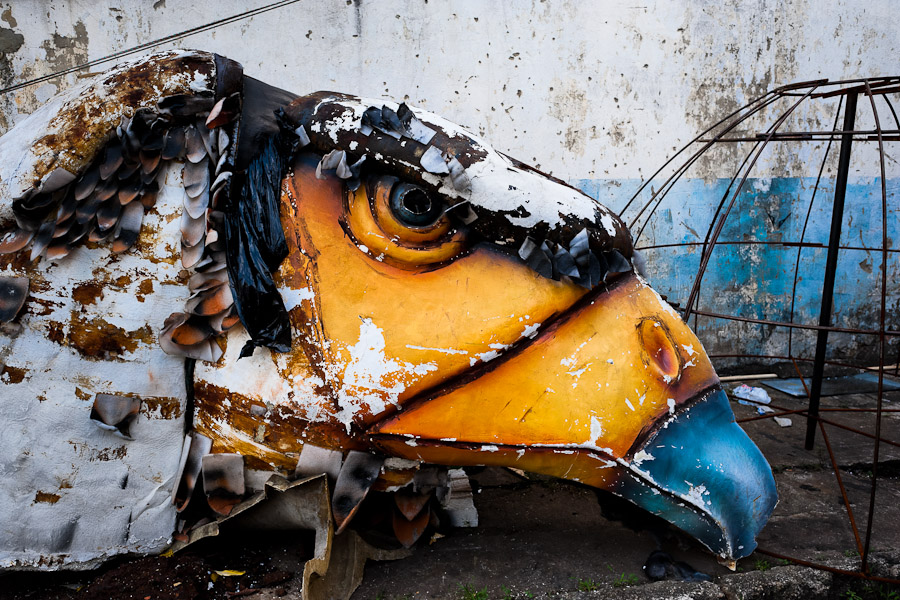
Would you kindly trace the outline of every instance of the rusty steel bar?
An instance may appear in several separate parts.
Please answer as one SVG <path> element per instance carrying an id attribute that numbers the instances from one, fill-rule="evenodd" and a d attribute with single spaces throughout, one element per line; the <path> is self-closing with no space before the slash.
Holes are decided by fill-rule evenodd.
<path id="1" fill-rule="evenodd" d="M 807 409 L 794 409 L 790 410 L 786 410 L 738 419 L 735 419 L 737 423 L 749 422 L 783 416 L 796 415 L 805 416 Z M 820 412 L 877 412 L 877 409 L 855 408 L 820 408 Z M 900 409 L 883 409 L 883 412 L 900 412 Z"/>
<path id="2" fill-rule="evenodd" d="M 781 98 L 777 95 L 765 98 L 773 93 L 769 92 L 755 100 L 751 103 L 733 112 L 728 116 L 703 132 L 687 144 L 652 175 L 648 180 L 644 182 L 619 215 L 623 214 L 635 199 L 672 160 L 703 136 L 724 123 L 744 109 L 748 109 L 747 114 L 742 115 L 733 122 L 729 123 L 715 138 L 721 137 L 749 118 Z M 667 178 L 659 190 L 651 196 L 631 222 L 629 229 L 634 229 L 643 212 L 655 202 L 634 240 L 637 241 L 641 236 L 649 221 L 667 194 L 677 182 L 715 141 L 710 141 L 694 153 L 688 161 Z M 759 102 L 759 106 L 752 105 Z"/>
<path id="3" fill-rule="evenodd" d="M 863 82 L 865 85 L 851 87 L 829 92 L 825 92 L 815 95 L 816 98 L 827 98 L 839 95 L 844 95 L 848 96 L 865 92 L 868 87 L 869 89 L 870 95 L 892 93 L 899 90 L 896 88 L 882 88 L 872 91 L 865 79 Z M 884 85 L 892 85 L 896 82 L 884 82 Z"/>
<path id="4" fill-rule="evenodd" d="M 806 394 L 809 396 L 809 389 L 807 385 L 804 377 L 795 359 L 792 356 L 791 361 L 793 366 L 800 380 Z M 790 349 L 790 337 L 789 340 L 789 354 L 791 354 Z M 796 280 L 795 285 L 796 287 Z"/>
<path id="5" fill-rule="evenodd" d="M 800 242 L 804 243 L 812 210 L 819 190 L 822 177 L 833 143 L 833 139 L 829 139 L 824 152 L 819 168 L 808 207 L 800 237 Z M 794 268 L 794 274 L 792 286 L 791 303 L 789 319 L 793 323 L 795 313 L 797 289 L 799 278 L 799 267 L 802 250 L 802 246 L 797 248 L 797 253 Z M 838 101 L 837 109 L 835 113 L 832 129 L 837 129 L 839 117 L 843 106 L 843 96 Z M 793 356 L 793 329 L 789 329 L 788 334 L 788 354 Z M 805 382 L 801 375 L 801 380 L 808 395 L 810 393 Z M 799 374 L 799 369 L 792 358 L 792 361 Z"/>
<path id="6" fill-rule="evenodd" d="M 664 169 L 693 144 L 700 140 L 700 138 L 724 123 L 745 109 L 763 101 L 768 96 L 773 96 L 766 103 L 749 113 L 754 114 L 778 98 L 774 91 L 769 91 L 755 99 L 746 105 L 737 109 L 722 119 L 699 134 L 692 140 L 686 144 L 673 155 L 648 178 L 638 189 L 618 214 L 621 218 L 635 200 L 643 191 Z M 638 214 L 635 219 L 628 227 L 632 228 L 639 218 L 641 214 L 657 196 L 663 196 L 666 194 L 661 194 L 662 190 L 666 188 L 668 181 L 663 184 L 660 191 L 653 195 L 649 202 Z M 694 157 L 698 156 L 706 149 L 712 145 L 708 142 Z M 736 122 L 740 122 L 747 117 L 743 117 Z"/>
<path id="7" fill-rule="evenodd" d="M 880 96 L 884 101 L 888 108 L 894 120 L 896 128 L 900 129 L 900 119 L 890 99 L 887 95 Z M 894 371 L 894 375 L 900 375 L 900 348 L 898 348 L 898 359 L 895 364 Z"/>
<path id="8" fill-rule="evenodd" d="M 745 245 L 749 246 L 760 245 L 779 245 L 787 247 L 814 248 L 821 249 L 827 248 L 826 244 L 815 242 L 797 242 L 777 240 L 731 240 L 729 241 L 719 241 L 716 245 Z M 661 244 L 642 246 L 636 246 L 635 249 L 643 251 L 648 250 L 668 248 L 675 248 L 695 246 L 702 246 L 704 242 L 682 242 L 678 243 Z M 870 248 L 863 246 L 842 246 L 838 249 L 844 250 L 872 252 L 876 251 L 880 252 L 881 248 Z M 888 252 L 900 253 L 900 249 L 888 249 Z"/>
<path id="9" fill-rule="evenodd" d="M 878 463 L 881 439 L 881 434 L 884 374 L 884 363 L 886 347 L 886 306 L 887 284 L 887 254 L 885 250 L 888 244 L 887 239 L 887 200 L 884 157 L 885 155 L 880 122 L 871 87 L 868 82 L 865 82 L 866 94 L 869 99 L 872 109 L 879 140 L 879 163 L 881 179 L 882 211 L 882 249 L 880 315 L 879 319 L 881 334 L 879 340 L 880 346 L 878 380 L 877 407 L 875 429 L 875 440 L 872 464 L 872 479 L 864 550 L 862 554 L 862 570 L 867 573 L 875 508 L 878 477 Z"/>
<path id="10" fill-rule="evenodd" d="M 117 51 L 105 56 L 66 68 L 0 89 L 0 95 L 44 82 L 66 75 L 151 49 L 167 43 L 178 41 L 186 37 L 212 30 L 223 26 L 296 3 L 301 0 L 281 0 L 253 9 L 159 38 L 125 49 Z"/>
<path id="11" fill-rule="evenodd" d="M 878 412 L 877 408 L 848 407 L 847 407 L 832 407 L 828 408 L 820 408 L 820 412 Z M 881 408 L 882 412 L 900 412 L 900 409 L 895 408 L 891 409 L 885 408 Z"/>
<path id="12" fill-rule="evenodd" d="M 705 256 L 708 250 L 711 254 L 712 249 L 715 245 L 715 239 L 712 247 L 707 247 L 714 227 L 731 190 L 737 178 L 755 152 L 758 159 L 765 147 L 765 143 L 763 143 L 761 148 L 757 151 L 758 141 L 745 156 L 728 185 L 722 196 L 721 200 L 717 206 L 715 214 L 711 220 L 705 237 L 703 243 L 703 247 L 701 253 L 701 257 Z M 723 224 L 728 215 L 740 189 L 746 179 L 746 174 L 739 185 L 722 221 Z M 701 273 L 695 281 L 695 288 L 698 295 L 702 284 L 702 275 Z M 689 313 L 686 309 L 683 317 L 686 323 L 690 317 Z M 694 328 L 696 331 L 698 324 L 698 318 L 696 314 L 694 316 Z M 774 133 L 778 125 L 771 126 L 770 131 Z M 644 225 L 645 228 L 650 219 Z"/>
<path id="13" fill-rule="evenodd" d="M 860 571 L 852 571 L 838 568 L 797 558 L 760 548 L 756 548 L 755 552 L 775 558 L 792 562 L 799 565 L 826 571 L 838 574 L 867 580 L 874 581 L 896 585 L 900 585 L 900 579 L 894 579 L 870 575 Z"/>
<path id="14" fill-rule="evenodd" d="M 857 136 L 877 136 L 877 130 L 845 130 L 798 132 L 780 132 L 772 136 L 772 141 L 815 141 L 828 139 L 841 138 L 846 135 Z M 766 138 L 766 133 L 757 133 L 755 134 L 748 134 L 741 137 L 731 138 L 724 137 L 715 139 L 716 142 L 752 142 L 761 141 Z M 900 130 L 886 130 L 882 132 L 885 135 L 896 135 L 900 134 Z M 704 142 L 709 140 L 702 139 L 698 141 Z"/>
<path id="15" fill-rule="evenodd" d="M 813 362 L 814 358 L 807 358 L 798 356 L 774 355 L 752 354 L 709 354 L 709 358 L 750 358 L 780 360 L 789 361 L 793 359 L 803 362 Z M 842 362 L 834 360 L 827 360 L 825 364 L 833 366 L 845 367 L 862 370 L 869 370 L 869 366 Z"/>
<path id="16" fill-rule="evenodd" d="M 832 448 L 823 423 L 818 421 L 818 425 L 821 431 L 823 441 L 824 441 L 841 494 L 842 498 L 854 536 L 858 551 L 862 556 L 864 547 L 859 532 L 853 512 L 840 472 L 840 467 L 837 461 Z"/>
<path id="17" fill-rule="evenodd" d="M 875 439 L 875 435 L 853 427 L 831 420 L 820 417 L 817 421 L 867 437 L 871 439 Z M 807 409 L 798 409 L 796 410 L 773 404 L 766 405 L 761 403 L 750 400 L 744 400 L 747 402 L 759 406 L 768 406 L 777 411 L 787 413 L 793 413 L 807 416 Z M 880 438 L 880 442 L 900 448 L 900 442 L 896 442 L 884 438 Z M 761 415 L 766 418 L 780 415 L 767 414 L 769 415 Z M 840 409 L 830 409 L 836 412 Z M 867 412 L 873 412 L 870 408 Z"/>
<path id="18" fill-rule="evenodd" d="M 798 414 L 805 412 L 805 409 L 797 409 L 791 410 L 781 411 L 759 415 L 752 417 L 748 417 L 734 420 L 737 423 L 742 423 L 773 418 Z"/>
<path id="19" fill-rule="evenodd" d="M 835 327 L 827 325 L 815 325 L 792 323 L 732 315 L 699 310 L 692 311 L 697 315 L 728 320 L 797 329 L 812 330 L 822 332 L 846 333 L 864 335 L 880 335 L 881 331 L 852 328 L 847 328 Z M 884 333 L 889 336 L 900 336 L 900 331 L 889 330 Z M 751 356 L 749 355 L 735 355 L 738 356 Z"/>
<path id="20" fill-rule="evenodd" d="M 695 296 L 699 296 L 704 270 L 723 226 L 750 171 L 766 147 L 768 140 L 756 142 L 746 154 L 740 165 L 735 171 L 717 206 L 706 233 L 703 243 L 701 254 L 701 267 L 695 280 L 683 314 L 683 318 L 687 323 L 690 318 L 691 299 Z M 795 105 L 767 130 L 770 135 L 776 133 L 778 128 L 793 110 L 802 103 L 802 99 L 793 104 Z M 738 176 L 745 168 L 747 168 L 720 222 L 719 217 Z M 717 138 L 721 137 L 751 115 L 748 114 L 718 134 Z M 639 232 L 638 239 L 648 224 L 650 218 L 662 201 L 661 197 Z M 694 313 L 694 329 L 697 329 L 698 317 Z M 761 111 L 767 104 L 759 108 Z M 746 167 L 749 161 L 751 166 Z"/>
<path id="21" fill-rule="evenodd" d="M 796 136 L 792 137 L 780 137 L 771 141 L 776 142 L 801 142 L 822 141 L 826 139 L 833 139 L 826 137 L 805 137 Z M 747 143 L 760 142 L 759 138 L 722 138 L 714 141 L 717 142 L 740 143 Z M 850 134 L 853 141 L 860 142 L 876 142 L 878 138 L 874 135 L 864 135 Z M 900 131 L 897 134 L 883 137 L 883 141 L 900 141 Z M 708 140 L 699 140 L 703 142 Z"/>
<path id="22" fill-rule="evenodd" d="M 725 214 L 717 222 L 711 239 L 709 248 L 703 253 L 700 266 L 683 313 L 683 318 L 686 322 L 691 314 L 693 306 L 699 293 L 699 287 L 718 237 L 737 198 L 752 169 L 766 147 L 769 140 L 762 141 L 761 147 L 756 152 L 754 157 L 743 176 L 733 195 Z M 785 122 L 787 118 L 816 88 L 812 88 L 805 96 L 793 104 L 773 125 L 770 133 L 775 133 L 780 126 Z"/>
<path id="23" fill-rule="evenodd" d="M 875 435 L 850 426 L 820 417 L 817 420 L 825 424 L 852 432 L 871 439 L 876 439 Z M 900 447 L 900 443 L 883 438 L 879 440 L 882 444 L 883 443 L 897 447 Z"/>

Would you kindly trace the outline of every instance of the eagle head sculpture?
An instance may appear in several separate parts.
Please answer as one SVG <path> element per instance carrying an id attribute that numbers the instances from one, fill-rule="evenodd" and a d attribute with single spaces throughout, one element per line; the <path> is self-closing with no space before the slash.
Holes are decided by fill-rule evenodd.
<path id="1" fill-rule="evenodd" d="M 585 194 L 497 151 L 477 136 L 424 110 L 327 91 L 300 97 L 247 77 L 235 62 L 207 52 L 161 53 L 114 69 L 51 101 L 0 139 L 0 412 L 6 424 L 0 466 L 8 483 L 0 494 L 0 559 L 3 567 L 87 564 L 114 553 L 160 551 L 202 479 L 211 507 L 222 516 L 273 472 L 289 478 L 329 473 L 334 484 L 331 506 L 338 529 L 349 524 L 368 490 L 413 491 L 424 466 L 498 465 L 559 477 L 617 494 L 680 528 L 726 560 L 747 556 L 777 501 L 772 473 L 762 454 L 738 426 L 703 346 L 675 311 L 635 272 L 631 236 L 617 216 Z M 422 531 L 401 522 L 397 535 L 410 544 Z M 420 508 L 402 513 L 413 523 Z"/>

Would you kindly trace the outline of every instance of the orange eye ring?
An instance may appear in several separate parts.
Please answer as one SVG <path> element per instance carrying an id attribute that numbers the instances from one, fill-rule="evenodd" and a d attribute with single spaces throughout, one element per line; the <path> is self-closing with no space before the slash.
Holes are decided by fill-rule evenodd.
<path id="1" fill-rule="evenodd" d="M 402 268 L 413 269 L 449 261 L 463 253 L 466 248 L 464 232 L 454 228 L 447 217 L 443 215 L 432 224 L 422 227 L 409 227 L 397 220 L 390 208 L 390 193 L 397 179 L 392 177 L 381 177 L 353 191 L 347 190 L 345 200 L 345 226 L 359 248 L 375 259 Z"/>
<path id="2" fill-rule="evenodd" d="M 393 177 L 380 177 L 372 185 L 371 203 L 375 219 L 383 232 L 400 243 L 407 242 L 412 244 L 438 240 L 446 236 L 452 227 L 449 219 L 446 215 L 442 215 L 431 224 L 418 227 L 412 227 L 403 223 L 397 219 L 391 207 L 391 192 L 400 181 Z"/>

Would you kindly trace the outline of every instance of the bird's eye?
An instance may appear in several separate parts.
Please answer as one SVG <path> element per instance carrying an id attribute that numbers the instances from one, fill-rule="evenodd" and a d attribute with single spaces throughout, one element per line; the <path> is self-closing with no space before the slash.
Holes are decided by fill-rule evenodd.
<path id="1" fill-rule="evenodd" d="M 408 183 L 398 183 L 393 186 L 390 195 L 390 209 L 396 219 L 410 227 L 419 228 L 434 224 L 442 215 L 441 205 L 432 201 L 428 193 L 419 186 Z"/>
<path id="2" fill-rule="evenodd" d="M 445 213 L 446 206 L 440 197 L 417 185 L 403 181 L 391 176 L 373 176 L 357 189 L 347 192 L 344 221 L 348 232 L 359 248 L 378 261 L 404 268 L 418 268 L 447 262 L 464 253 L 466 234 L 455 225 Z"/>

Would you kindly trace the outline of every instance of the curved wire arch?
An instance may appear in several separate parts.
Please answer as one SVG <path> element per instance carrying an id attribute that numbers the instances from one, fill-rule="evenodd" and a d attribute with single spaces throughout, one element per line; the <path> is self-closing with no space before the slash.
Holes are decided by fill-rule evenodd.
<path id="1" fill-rule="evenodd" d="M 900 283 L 888 278 L 889 260 L 900 252 L 889 236 L 890 209 L 900 210 L 895 197 L 890 204 L 887 184 L 886 145 L 900 141 L 900 120 L 893 104 L 900 96 L 900 77 L 890 76 L 832 81 L 822 79 L 788 85 L 771 90 L 735 110 L 685 144 L 641 184 L 618 214 L 635 232 L 635 247 L 642 251 L 699 252 L 699 263 L 688 285 L 664 291 L 688 300 L 678 307 L 686 321 L 692 317 L 695 332 L 703 319 L 719 328 L 732 324 L 756 327 L 784 333 L 783 349 L 754 351 L 740 346 L 709 355 L 714 362 L 737 364 L 750 359 L 756 364 L 782 364 L 794 366 L 811 404 L 806 410 L 770 405 L 776 412 L 738 420 L 748 422 L 789 415 L 810 419 L 825 446 L 860 561 L 858 570 L 843 569 L 763 549 L 758 552 L 840 574 L 897 584 L 900 580 L 876 576 L 871 573 L 872 538 L 877 532 L 879 465 L 882 446 L 900 449 L 900 440 L 884 437 L 883 416 L 900 410 L 884 406 L 885 376 L 890 368 L 900 374 L 900 313 L 889 311 L 888 297 L 900 296 Z M 794 144 L 823 143 L 798 241 L 758 239 L 728 240 L 721 237 L 757 163 L 768 150 L 786 142 Z M 723 248 L 754 247 L 796 249 L 789 280 L 790 300 L 786 316 L 750 318 L 731 310 L 706 309 L 700 291 L 708 287 L 712 256 Z M 804 251 L 825 249 L 834 244 L 837 257 L 856 251 L 879 254 L 881 262 L 875 287 L 878 299 L 870 304 L 868 315 L 876 317 L 859 323 L 831 322 L 816 325 L 804 322 L 798 304 L 798 284 L 809 276 L 810 260 L 803 260 Z M 825 169 L 833 158 L 833 150 L 847 141 L 876 145 L 877 165 L 864 165 L 876 173 L 864 191 L 880 198 L 880 244 L 861 239 L 859 244 L 828 240 L 827 244 L 809 240 L 809 230 L 817 214 L 835 209 L 828 202 Z M 689 180 L 691 169 L 714 149 L 730 143 L 750 145 L 715 204 L 710 203 L 706 235 L 699 241 L 645 239 L 645 234 L 678 185 Z M 795 330 L 804 331 L 809 335 L 838 334 L 874 339 L 877 365 L 865 365 L 853 357 L 825 356 L 823 366 L 877 371 L 877 391 L 873 405 L 856 408 L 813 407 L 809 379 L 802 371 L 817 362 L 795 340 Z M 862 521 L 856 515 L 841 474 L 839 451 L 830 443 L 829 430 L 842 430 L 871 444 L 871 481 L 866 500 L 868 511 Z M 789 131 L 782 128 L 802 107 L 814 110 L 837 97 L 830 129 Z M 854 127 L 848 131 L 839 125 L 853 94 L 861 100 L 854 113 L 867 112 L 875 128 Z M 874 432 L 841 422 L 842 415 L 872 416 Z M 755 134 L 734 135 L 754 117 L 763 117 L 769 125 Z M 892 341 L 897 347 L 897 365 L 887 365 Z M 885 124 L 878 107 L 889 115 Z M 785 109 L 778 101 L 789 103 Z"/>

